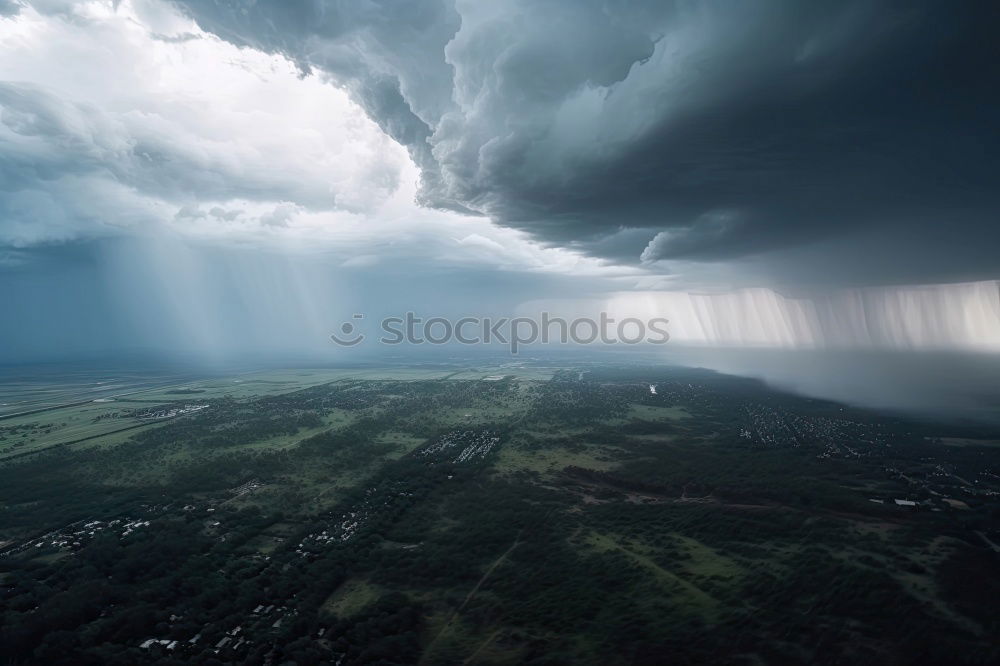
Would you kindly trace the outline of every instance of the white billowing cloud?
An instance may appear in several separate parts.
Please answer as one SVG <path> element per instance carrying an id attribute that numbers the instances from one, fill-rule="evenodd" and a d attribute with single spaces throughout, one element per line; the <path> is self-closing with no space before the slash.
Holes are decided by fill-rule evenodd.
<path id="1" fill-rule="evenodd" d="M 503 247 L 495 241 L 478 234 L 470 234 L 455 241 L 460 245 L 465 246 L 482 248 L 488 251 L 503 251 Z"/>
<path id="2" fill-rule="evenodd" d="M 313 77 L 303 77 L 283 58 L 238 48 L 200 32 L 192 23 L 153 3 L 92 2 L 23 9 L 17 16 L 0 20 L 0 172 L 4 175 L 2 243 L 21 244 L 106 233 L 105 225 L 123 225 L 119 211 L 124 199 L 143 200 L 147 223 L 161 223 L 206 200 L 229 210 L 225 202 L 249 201 L 262 204 L 272 212 L 263 222 L 275 224 L 274 210 L 295 206 L 310 210 L 371 214 L 398 188 L 400 174 L 408 162 L 405 151 L 382 133 L 345 94 Z M 81 181 L 94 193 L 85 204 L 80 202 Z M 142 23 L 148 16 L 155 26 Z"/>
<path id="3" fill-rule="evenodd" d="M 305 74 L 284 56 L 236 46 L 202 29 L 160 0 L 36 2 L 0 20 L 0 246 L 17 247 L 117 235 L 170 233 L 196 241 L 277 247 L 298 252 L 331 252 L 356 268 L 383 254 L 464 265 L 496 266 L 518 270 L 597 273 L 619 272 L 601 262 L 567 250 L 540 247 L 520 232 L 494 226 L 486 219 L 420 208 L 414 202 L 421 173 L 404 148 L 391 138 L 343 91 L 319 75 Z"/>

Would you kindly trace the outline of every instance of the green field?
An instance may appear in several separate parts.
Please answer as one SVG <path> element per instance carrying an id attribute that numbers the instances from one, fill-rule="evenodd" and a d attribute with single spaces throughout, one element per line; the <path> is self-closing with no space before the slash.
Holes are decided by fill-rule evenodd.
<path id="1" fill-rule="evenodd" d="M 0 655 L 13 663 L 276 663 L 379 663 L 580 664 L 705 663 L 919 663 L 930 655 L 940 663 L 987 663 L 998 658 L 999 628 L 994 613 L 999 480 L 994 476 L 997 434 L 911 421 L 798 398 L 703 371 L 603 366 L 555 368 L 520 366 L 280 370 L 182 381 L 104 402 L 88 402 L 0 420 Z M 175 648 L 138 646 L 150 638 L 179 641 Z M 152 419 L 187 405 L 205 408 Z"/>

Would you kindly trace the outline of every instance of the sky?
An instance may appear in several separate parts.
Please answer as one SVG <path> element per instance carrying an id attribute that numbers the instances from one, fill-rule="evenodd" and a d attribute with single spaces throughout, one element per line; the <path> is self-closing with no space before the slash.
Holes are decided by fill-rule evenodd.
<path id="1" fill-rule="evenodd" d="M 371 0 L 0 0 L 0 363 L 124 352 L 187 353 L 215 359 L 241 354 L 311 353 L 344 359 L 327 335 L 356 312 L 373 319 L 412 310 L 431 316 L 564 314 L 667 317 L 675 343 L 714 347 L 1000 352 L 1000 141 L 996 127 L 1000 73 L 996 17 L 988 2 L 763 2 Z"/>

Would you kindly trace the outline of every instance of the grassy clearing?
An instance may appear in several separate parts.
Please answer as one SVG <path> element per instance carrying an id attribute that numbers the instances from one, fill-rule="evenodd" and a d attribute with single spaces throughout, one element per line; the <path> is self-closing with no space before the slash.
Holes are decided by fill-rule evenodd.
<path id="1" fill-rule="evenodd" d="M 516 404 L 511 406 L 482 403 L 470 406 L 440 409 L 434 412 L 430 417 L 437 423 L 446 427 L 474 426 L 488 424 L 507 423 L 520 417 L 527 411 L 528 405 L 523 405 Z"/>
<path id="2" fill-rule="evenodd" d="M 631 405 L 628 416 L 628 420 L 634 420 L 658 422 L 669 421 L 677 421 L 691 418 L 692 414 L 682 407 L 673 406 L 669 407 L 665 406 L 647 405 Z"/>
<path id="3" fill-rule="evenodd" d="M 256 550 L 263 555 L 270 555 L 275 551 L 286 541 L 288 537 L 299 531 L 301 527 L 298 523 L 286 522 L 281 522 L 273 524 L 261 532 L 252 539 L 247 542 L 247 546 Z"/>
<path id="4" fill-rule="evenodd" d="M 388 457 L 395 459 L 417 448 L 424 443 L 426 439 L 408 432 L 402 431 L 394 430 L 381 433 L 375 440 L 377 444 L 387 444 L 392 446 L 395 450 Z"/>
<path id="5" fill-rule="evenodd" d="M 279 506 L 286 510 L 297 512 L 319 513 L 330 509 L 341 500 L 345 492 L 370 477 L 388 461 L 399 459 L 424 443 L 425 439 L 404 431 L 386 431 L 370 444 L 378 450 L 373 456 L 349 460 L 337 465 L 319 464 L 314 460 L 302 459 L 291 473 L 281 475 L 270 484 L 266 492 L 259 492 L 247 496 L 245 501 L 265 508 Z"/>
<path id="6" fill-rule="evenodd" d="M 503 626 L 492 624 L 473 626 L 458 617 L 453 618 L 449 611 L 434 612 L 426 618 L 424 634 L 424 652 L 420 664 L 481 664 L 512 665 L 522 663 L 523 646 L 519 642 L 512 642 L 507 635 L 511 631 Z"/>
<path id="7" fill-rule="evenodd" d="M 99 402 L 88 402 L 38 413 L 4 419 L 0 423 L 0 460 L 82 440 L 80 447 L 109 446 L 125 442 L 135 431 L 126 430 L 137 426 L 154 427 L 166 421 L 150 422 L 132 418 L 107 418 L 116 412 L 172 403 L 191 404 L 227 397 L 238 399 L 282 394 L 348 379 L 401 380 L 422 380 L 443 378 L 454 371 L 450 370 L 416 368 L 370 369 L 302 369 L 253 372 L 227 377 L 184 381 L 151 389 L 134 390 L 130 385 L 122 384 L 118 395 L 112 384 L 105 385 Z M 26 395 L 35 401 L 22 403 L 29 407 L 36 403 L 45 404 L 38 396 L 52 395 L 51 402 L 72 401 L 82 397 L 67 392 L 67 388 L 54 384 L 7 391 L 11 395 L 27 400 Z M 284 447 L 293 444 L 311 433 L 304 433 L 276 442 L 258 442 L 247 444 Z M 348 424 L 343 418 L 340 423 L 331 421 L 327 427 L 339 427 Z M 9 410 L 18 408 L 10 397 Z M 496 412 L 496 418 L 503 418 L 503 412 Z"/>
<path id="8" fill-rule="evenodd" d="M 517 365 L 503 364 L 505 365 L 487 366 L 463 369 L 456 372 L 449 378 L 455 380 L 485 380 L 489 378 L 503 377 L 525 382 L 542 382 L 549 381 L 555 373 L 556 369 L 544 367 L 522 367 Z"/>
<path id="9" fill-rule="evenodd" d="M 66 558 L 71 557 L 72 553 L 65 551 L 48 553 L 32 558 L 32 562 L 38 564 L 53 564 Z"/>
<path id="10" fill-rule="evenodd" d="M 370 368 L 354 370 L 350 378 L 369 380 L 392 380 L 397 381 L 442 379 L 455 373 L 455 369 L 445 368 L 435 368 L 404 367 L 400 368 Z"/>
<path id="11" fill-rule="evenodd" d="M 141 394 L 143 401 L 160 400 L 164 402 L 205 399 L 213 399 L 225 397 L 241 398 L 283 394 L 358 376 L 355 369 L 295 369 L 293 370 L 277 370 L 254 372 L 225 377 L 194 381 L 176 385 Z"/>
<path id="12" fill-rule="evenodd" d="M 326 431 L 342 429 L 351 425 L 359 418 L 359 413 L 341 409 L 333 409 L 323 417 L 323 424 L 314 428 L 302 429 L 294 433 L 251 440 L 239 445 L 214 448 L 204 447 L 197 443 L 188 443 L 150 453 L 156 457 L 156 464 L 138 467 L 122 463 L 114 471 L 102 470 L 103 484 L 120 487 L 169 484 L 176 467 L 189 464 L 196 460 L 211 460 L 236 454 L 294 449 L 303 440 Z M 74 449 L 92 447 L 111 448 L 126 442 L 140 429 L 123 432 L 74 445 Z M 279 485 L 246 497 L 233 503 L 239 506 L 261 505 L 265 498 L 277 494 L 284 489 Z M 294 475 L 308 481 L 316 471 L 304 467 L 301 473 Z M 356 481 L 353 475 L 337 486 L 342 487 Z M 296 485 L 295 479 L 289 477 L 290 485 Z"/>
<path id="13" fill-rule="evenodd" d="M 618 466 L 617 454 L 619 450 L 608 447 L 589 446 L 582 451 L 576 451 L 561 447 L 531 450 L 514 446 L 502 446 L 494 466 L 495 470 L 502 474 L 523 471 L 528 471 L 549 474 L 558 472 L 569 466 L 574 466 L 603 471 L 613 469 Z"/>
<path id="14" fill-rule="evenodd" d="M 261 534 L 248 541 L 246 546 L 255 550 L 262 555 L 270 555 L 276 551 L 284 542 L 284 538 L 280 537 L 272 536 Z"/>
<path id="15" fill-rule="evenodd" d="M 359 412 L 335 408 L 322 416 L 323 425 L 314 428 L 302 429 L 292 434 L 287 434 L 251 441 L 241 446 L 227 448 L 228 452 L 243 450 L 263 450 L 286 449 L 294 447 L 304 440 L 323 432 L 340 430 L 350 426 L 360 418 Z"/>
<path id="16" fill-rule="evenodd" d="M 716 579 L 723 579 L 728 580 L 742 577 L 745 572 L 744 568 L 732 559 L 723 555 L 714 549 L 694 539 L 675 533 L 674 538 L 688 557 L 682 564 L 684 570 L 694 576 Z"/>
<path id="17" fill-rule="evenodd" d="M 380 596 L 382 592 L 381 588 L 362 579 L 350 579 L 338 587 L 323 604 L 320 612 L 331 614 L 341 619 L 353 617 L 375 602 Z"/>
<path id="18" fill-rule="evenodd" d="M 669 594 L 671 603 L 688 613 L 698 613 L 708 622 L 716 621 L 720 611 L 719 602 L 699 587 L 673 572 L 664 568 L 652 559 L 643 546 L 621 538 L 597 532 L 591 532 L 582 539 L 583 545 L 599 552 L 616 550 L 624 554 L 633 562 L 649 573 L 651 577 L 663 590 Z"/>
<path id="19" fill-rule="evenodd" d="M 127 428 L 155 427 L 165 421 L 151 422 L 130 418 L 108 418 L 116 412 L 171 403 L 192 404 L 225 397 L 237 399 L 283 394 L 344 380 L 433 380 L 459 375 L 474 381 L 489 376 L 517 374 L 547 380 L 552 371 L 544 370 L 497 367 L 479 369 L 429 368 L 395 368 L 300 369 L 262 371 L 217 378 L 189 380 L 150 389 L 135 389 L 134 385 L 109 383 L 102 385 L 100 402 L 89 402 L 39 413 L 0 420 L 0 460 L 73 442 L 81 448 L 114 446 L 128 440 L 135 431 Z M 442 410 L 433 416 L 443 427 L 473 426 L 484 423 L 508 422 L 522 417 L 530 407 L 530 388 L 534 381 L 516 384 L 514 403 L 501 405 L 485 402 L 465 408 Z M 42 384 L 8 389 L 9 410 L 17 409 L 14 399 L 27 406 L 81 399 L 72 390 L 81 391 L 80 387 Z M 275 441 L 264 440 L 246 444 L 256 448 L 286 447 L 313 433 L 303 433 Z M 345 417 L 339 423 L 331 420 L 327 427 L 341 427 L 349 424 Z"/>
<path id="20" fill-rule="evenodd" d="M 940 590 L 931 575 L 896 571 L 892 575 L 910 595 L 922 602 L 931 614 L 949 622 L 966 631 L 975 635 L 981 635 L 984 629 L 976 622 L 957 612 L 941 598 Z"/>
<path id="21" fill-rule="evenodd" d="M 142 420 L 130 418 L 94 420 L 99 416 L 123 409 L 123 403 L 88 403 L 54 410 L 43 413 L 11 418 L 0 421 L 0 460 L 87 438 L 101 437 L 124 429 L 147 424 Z M 124 403 L 124 408 L 130 407 Z"/>

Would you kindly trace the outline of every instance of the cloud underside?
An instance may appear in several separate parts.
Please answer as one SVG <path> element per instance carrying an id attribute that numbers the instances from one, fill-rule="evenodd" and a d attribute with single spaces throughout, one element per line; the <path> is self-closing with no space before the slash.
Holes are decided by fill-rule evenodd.
<path id="1" fill-rule="evenodd" d="M 985 4 L 802 3 L 795 2 L 703 3 L 575 1 L 491 3 L 443 0 L 417 3 L 378 2 L 353 3 L 220 0 L 212 3 L 178 1 L 203 29 L 233 43 L 287 56 L 304 72 L 319 72 L 344 88 L 384 132 L 406 147 L 422 173 L 418 197 L 424 205 L 484 215 L 542 241 L 622 262 L 755 262 L 766 256 L 771 280 L 797 274 L 820 246 L 828 246 L 829 279 L 848 278 L 845 262 L 860 260 L 870 281 L 996 277 L 996 262 L 980 249 L 1000 241 L 996 216 L 1000 196 L 994 184 L 1000 154 L 994 123 L 999 72 L 992 44 L 998 23 Z M 948 260 L 927 262 L 935 247 L 949 251 Z"/>

